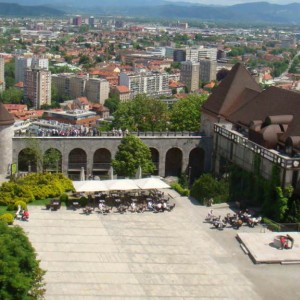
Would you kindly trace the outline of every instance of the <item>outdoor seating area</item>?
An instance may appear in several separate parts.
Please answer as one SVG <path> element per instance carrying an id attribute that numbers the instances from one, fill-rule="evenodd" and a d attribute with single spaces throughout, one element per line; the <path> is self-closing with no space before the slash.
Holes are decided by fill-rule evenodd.
<path id="1" fill-rule="evenodd" d="M 61 201 L 57 200 L 53 200 L 48 204 L 46 204 L 46 208 L 47 210 L 56 211 L 59 209 L 60 209 L 61 205 Z"/>
<path id="2" fill-rule="evenodd" d="M 100 181 L 98 180 L 78 181 L 74 181 L 73 184 L 76 191 L 73 196 L 78 197 L 86 197 L 88 200 L 83 210 L 84 214 L 88 215 L 94 212 L 105 215 L 109 213 L 118 213 L 123 214 L 127 212 L 134 213 L 143 213 L 147 211 L 155 213 L 168 211 L 169 212 L 173 210 L 176 204 L 170 202 L 170 197 L 159 189 L 169 188 L 169 186 L 160 179 L 156 178 L 143 178 L 134 180 L 126 179 Z M 73 201 L 71 208 L 76 209 L 81 208 L 81 204 L 77 201 Z"/>
<path id="3" fill-rule="evenodd" d="M 223 218 L 221 216 L 216 216 L 213 214 L 213 210 L 211 210 L 208 214 L 205 219 L 205 222 L 212 224 L 214 227 L 221 230 L 227 227 L 230 227 L 237 230 L 242 226 L 244 225 L 248 226 L 252 228 L 257 225 L 262 221 L 262 217 L 255 217 L 246 209 L 247 210 L 242 210 L 235 214 L 226 213 L 228 214 Z"/>

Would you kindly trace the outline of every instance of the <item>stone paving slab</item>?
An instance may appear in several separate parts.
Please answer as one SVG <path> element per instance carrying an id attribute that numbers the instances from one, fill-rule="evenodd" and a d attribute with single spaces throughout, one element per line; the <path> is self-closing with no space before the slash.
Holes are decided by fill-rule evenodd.
<path id="1" fill-rule="evenodd" d="M 95 300 L 131 299 L 138 300 L 149 299 L 153 300 L 172 299 L 192 300 L 199 299 L 239 299 L 242 293 L 244 299 L 261 299 L 252 282 L 239 270 L 238 266 L 229 262 L 232 255 L 215 240 L 194 211 L 195 207 L 189 201 L 177 198 L 175 210 L 170 213 L 155 214 L 151 213 L 137 214 L 111 214 L 104 216 L 94 213 L 88 216 L 84 215 L 79 211 L 72 211 L 62 208 L 58 211 L 52 212 L 36 207 L 30 207 L 30 222 L 18 222 L 27 233 L 41 260 L 41 266 L 47 271 L 45 278 L 47 284 L 46 300 L 69 300 Z"/>
<path id="2" fill-rule="evenodd" d="M 249 252 L 249 254 L 253 259 L 257 263 L 274 263 L 291 262 L 300 263 L 300 232 L 280 232 L 282 233 L 274 232 L 269 232 L 267 233 L 239 233 L 238 236 L 239 239 Z M 280 250 L 274 247 L 273 244 L 274 238 L 279 235 L 285 235 L 288 234 L 294 238 L 294 245 L 292 249 L 288 249 Z"/>

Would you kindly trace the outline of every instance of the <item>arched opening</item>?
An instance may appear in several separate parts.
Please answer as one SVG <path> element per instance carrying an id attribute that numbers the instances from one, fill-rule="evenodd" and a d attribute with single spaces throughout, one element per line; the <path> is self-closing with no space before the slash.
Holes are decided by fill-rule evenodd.
<path id="1" fill-rule="evenodd" d="M 182 170 L 182 152 L 180 149 L 176 148 L 172 148 L 168 150 L 166 155 L 165 172 L 165 176 L 181 176 Z"/>
<path id="2" fill-rule="evenodd" d="M 49 148 L 51 149 L 46 150 L 44 154 L 43 161 L 43 167 L 44 171 L 51 172 L 55 172 L 57 173 L 62 171 L 62 155 L 60 151 L 58 149 L 54 148 Z"/>
<path id="3" fill-rule="evenodd" d="M 155 167 L 153 174 L 154 175 L 158 175 L 159 167 L 159 151 L 155 148 L 151 148 L 150 146 L 151 155 L 151 159 Z"/>
<path id="4" fill-rule="evenodd" d="M 68 175 L 70 179 L 75 180 L 79 180 L 80 178 L 80 173 L 82 168 L 84 168 L 85 174 L 86 176 L 87 166 L 87 155 L 85 151 L 79 148 L 75 148 L 69 153 L 68 162 Z"/>
<path id="5" fill-rule="evenodd" d="M 37 159 L 36 155 L 33 150 L 29 148 L 25 148 L 19 152 L 18 159 L 18 171 L 25 172 L 36 172 L 37 170 Z"/>
<path id="6" fill-rule="evenodd" d="M 197 177 L 198 178 L 203 172 L 204 168 L 204 163 L 205 153 L 203 149 L 201 148 L 195 148 L 190 152 L 189 157 L 189 164 L 188 171 L 189 181 L 191 185 Z"/>
<path id="7" fill-rule="evenodd" d="M 95 151 L 93 158 L 93 176 L 97 176 L 106 177 L 102 175 L 107 175 L 111 165 L 111 153 L 108 149 L 104 148 L 100 148 Z"/>

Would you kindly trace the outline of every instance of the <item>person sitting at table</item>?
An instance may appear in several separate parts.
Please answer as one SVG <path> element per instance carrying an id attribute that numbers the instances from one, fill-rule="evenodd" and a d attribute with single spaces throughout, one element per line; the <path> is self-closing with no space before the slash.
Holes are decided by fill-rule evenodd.
<path id="1" fill-rule="evenodd" d="M 136 212 L 137 207 L 136 209 L 136 204 L 133 200 L 133 202 L 131 202 L 130 208 L 131 212 Z"/>
<path id="2" fill-rule="evenodd" d="M 147 206 L 148 210 L 153 210 L 154 208 L 153 207 L 153 203 L 150 199 L 147 203 Z"/>

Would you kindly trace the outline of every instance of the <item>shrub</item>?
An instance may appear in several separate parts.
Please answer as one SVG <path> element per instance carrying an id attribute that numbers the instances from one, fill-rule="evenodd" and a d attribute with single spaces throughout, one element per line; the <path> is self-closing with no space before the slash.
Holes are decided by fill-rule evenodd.
<path id="1" fill-rule="evenodd" d="M 268 229 L 272 231 L 278 232 L 281 231 L 281 228 L 279 224 L 265 217 L 264 217 L 262 221 L 266 224 Z"/>
<path id="2" fill-rule="evenodd" d="M 227 181 L 223 179 L 218 181 L 218 180 L 214 178 L 211 174 L 203 174 L 195 181 L 192 187 L 191 192 L 191 196 L 198 200 L 201 204 L 205 204 L 205 199 L 212 198 L 214 199 L 214 203 L 220 203 L 225 202 L 228 200 L 229 196 L 229 185 Z"/>
<path id="3" fill-rule="evenodd" d="M 63 202 L 67 203 L 69 198 L 67 194 L 65 193 L 64 193 L 59 197 L 61 198 L 59 198 L 61 202 Z"/>
<path id="4" fill-rule="evenodd" d="M 185 188 L 184 188 L 178 183 L 173 183 L 172 185 L 171 183 L 171 188 L 178 192 L 180 195 L 185 196 L 189 196 L 190 192 L 189 189 Z"/>
<path id="5" fill-rule="evenodd" d="M 14 205 L 14 209 L 18 209 L 18 205 L 20 205 L 23 210 L 27 209 L 27 204 L 23 201 L 19 201 L 21 200 L 17 201 L 16 201 Z"/>
<path id="6" fill-rule="evenodd" d="M 6 213 L 0 216 L 0 220 L 6 222 L 8 225 L 12 225 L 14 221 L 14 216 L 13 218 L 12 214 L 8 213 Z"/>
<path id="7" fill-rule="evenodd" d="M 15 211 L 15 205 L 13 204 L 9 204 L 7 207 L 7 211 Z"/>

